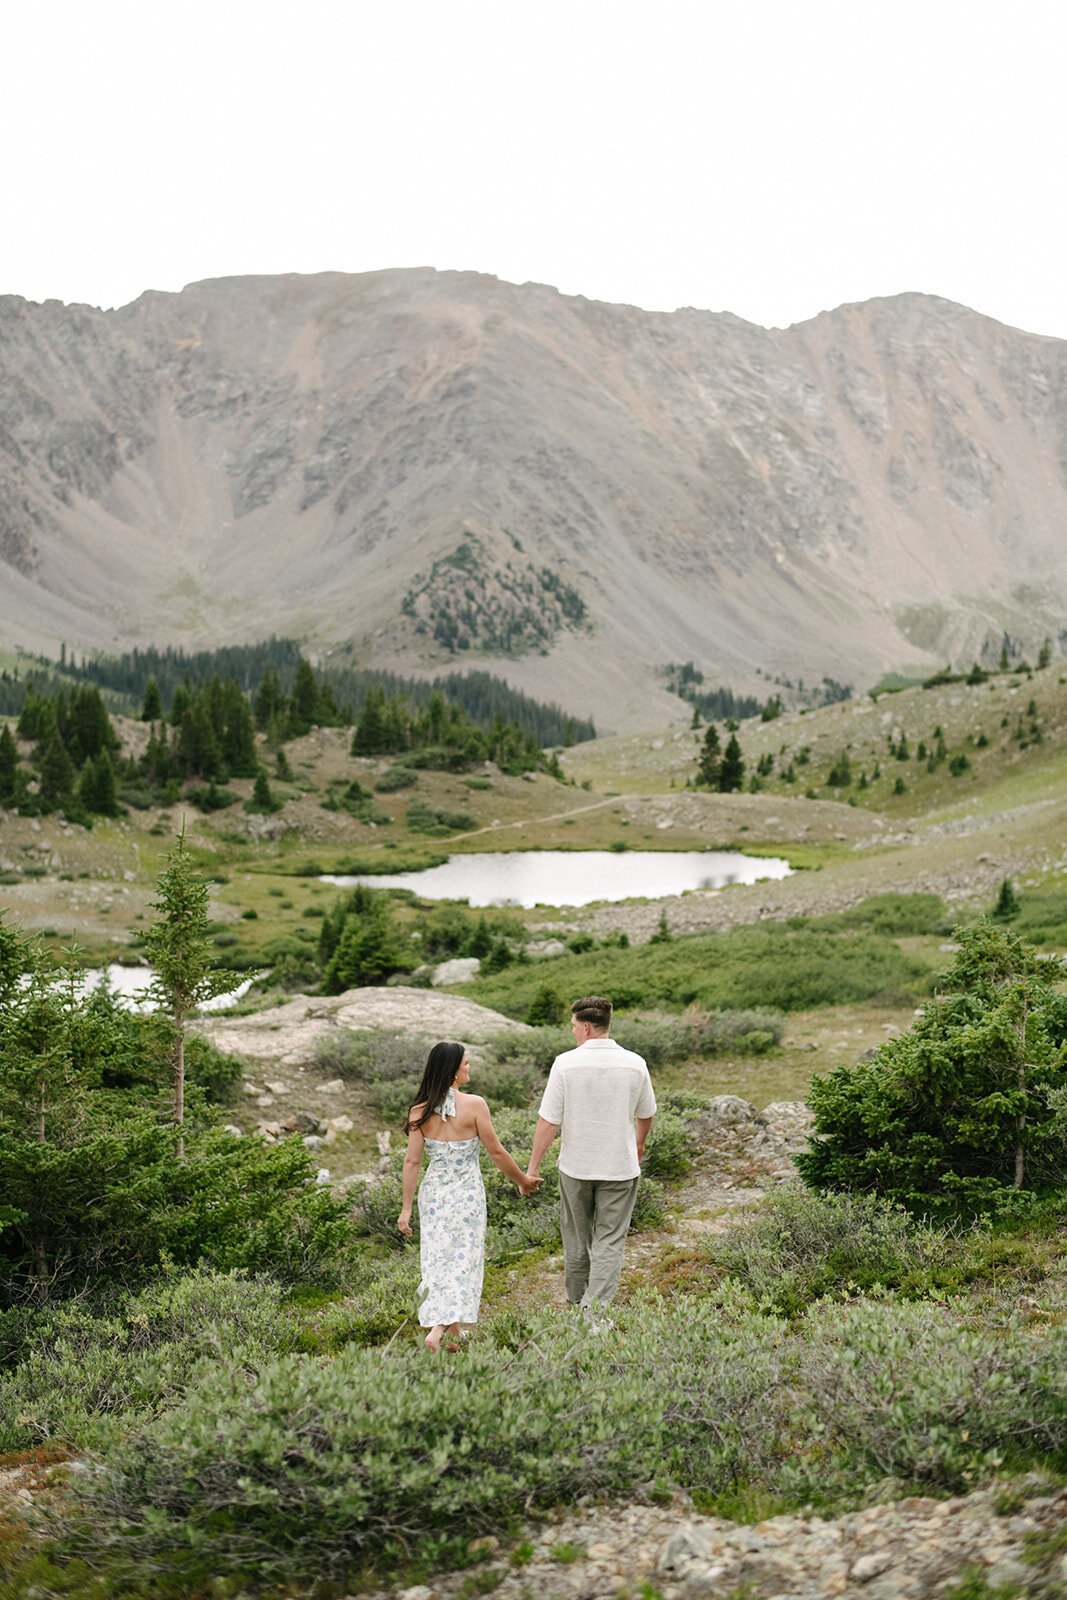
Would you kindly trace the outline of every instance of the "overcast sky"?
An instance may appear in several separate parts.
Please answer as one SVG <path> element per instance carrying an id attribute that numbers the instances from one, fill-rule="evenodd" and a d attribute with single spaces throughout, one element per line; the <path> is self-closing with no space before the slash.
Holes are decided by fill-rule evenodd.
<path id="1" fill-rule="evenodd" d="M 1032 331 L 1066 337 L 1064 6 L 1051 0 L 840 0 L 536 0 L 25 0 L 18 9 L 4 7 L 3 180 L 0 292 L 110 306 L 209 276 L 431 265 L 480 271 L 661 311 L 689 304 L 783 326 L 838 304 L 913 289 L 942 295 Z"/>

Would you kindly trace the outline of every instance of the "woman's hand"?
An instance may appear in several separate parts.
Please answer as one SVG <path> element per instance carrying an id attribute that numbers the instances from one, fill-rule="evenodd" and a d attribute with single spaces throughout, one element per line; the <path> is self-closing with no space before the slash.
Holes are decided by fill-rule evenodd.
<path id="1" fill-rule="evenodd" d="M 520 1192 L 523 1197 L 527 1197 L 535 1193 L 540 1189 L 542 1182 L 541 1178 L 534 1178 L 527 1175 L 522 1175 L 518 1181 L 518 1185 Z"/>
<path id="2" fill-rule="evenodd" d="M 412 1229 L 410 1223 L 410 1210 L 406 1209 L 401 1211 L 397 1220 L 398 1229 L 401 1234 L 407 1236 L 412 1236 Z"/>

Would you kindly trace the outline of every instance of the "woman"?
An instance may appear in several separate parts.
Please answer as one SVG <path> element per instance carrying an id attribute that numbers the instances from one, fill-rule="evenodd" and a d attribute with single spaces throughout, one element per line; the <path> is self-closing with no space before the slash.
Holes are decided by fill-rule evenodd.
<path id="1" fill-rule="evenodd" d="M 419 1192 L 421 1270 L 419 1322 L 429 1330 L 424 1341 L 429 1351 L 438 1352 L 446 1332 L 457 1340 L 461 1323 L 476 1324 L 483 1280 L 486 1203 L 479 1163 L 479 1143 L 484 1144 L 492 1162 L 528 1196 L 540 1187 L 540 1180 L 528 1178 L 505 1150 L 493 1128 L 487 1103 L 479 1096 L 455 1092 L 471 1078 L 467 1051 L 461 1043 L 441 1042 L 432 1048 L 404 1128 L 409 1137 L 403 1168 L 403 1208 L 396 1223 L 401 1234 L 411 1236 L 410 1217 L 425 1146 L 431 1161 Z"/>

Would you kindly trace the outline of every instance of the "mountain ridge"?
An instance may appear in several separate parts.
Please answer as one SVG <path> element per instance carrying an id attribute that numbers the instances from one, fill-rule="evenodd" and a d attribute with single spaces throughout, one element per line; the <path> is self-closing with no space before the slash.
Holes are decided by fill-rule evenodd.
<path id="1" fill-rule="evenodd" d="M 667 662 L 694 659 L 708 676 L 751 691 L 761 673 L 870 682 L 887 669 L 925 671 L 947 660 L 998 655 L 1005 635 L 1018 655 L 1063 632 L 1067 595 L 1061 531 L 1067 520 L 1067 343 L 1009 328 L 949 301 L 913 292 L 840 307 L 785 330 L 768 330 L 724 312 L 646 312 L 475 274 L 419 268 L 349 276 L 336 273 L 208 280 L 172 294 L 151 290 L 116 312 L 0 298 L 0 628 L 8 641 L 34 649 L 127 647 L 148 641 L 207 645 L 283 632 L 366 665 L 422 674 L 476 663 L 523 689 L 624 728 L 651 724 L 679 705 L 662 687 Z M 466 575 L 454 566 L 464 543 L 479 554 Z M 451 583 L 424 587 L 435 570 Z"/>

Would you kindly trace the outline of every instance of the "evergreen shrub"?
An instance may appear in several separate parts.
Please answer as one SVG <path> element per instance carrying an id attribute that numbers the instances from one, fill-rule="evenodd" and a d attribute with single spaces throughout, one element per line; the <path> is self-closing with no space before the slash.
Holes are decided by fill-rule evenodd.
<path id="1" fill-rule="evenodd" d="M 816 1118 L 817 1140 L 796 1160 L 803 1179 L 813 1188 L 873 1191 L 922 1211 L 1009 1210 L 1061 1185 L 1067 1175 L 1067 999 L 1055 990 L 1061 963 L 1042 960 L 1017 936 L 987 920 L 970 929 L 956 929 L 960 952 L 937 981 L 935 995 L 910 1030 L 882 1045 L 875 1056 L 814 1079 L 808 1097 Z"/>

